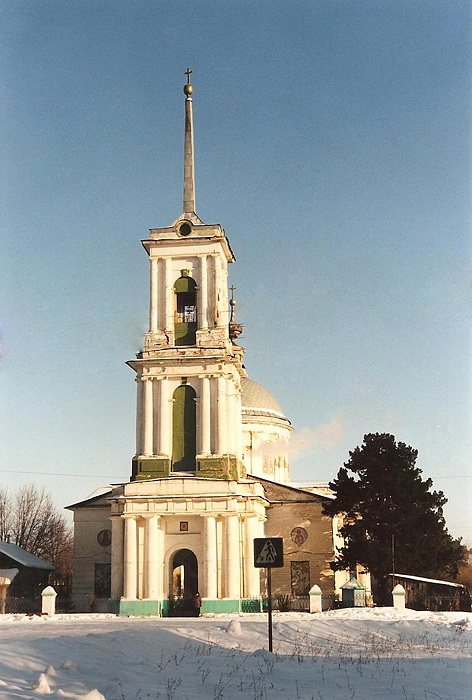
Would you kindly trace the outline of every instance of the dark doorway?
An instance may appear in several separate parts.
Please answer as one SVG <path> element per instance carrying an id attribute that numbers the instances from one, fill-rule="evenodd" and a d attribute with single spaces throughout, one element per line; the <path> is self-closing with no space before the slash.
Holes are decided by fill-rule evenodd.
<path id="1" fill-rule="evenodd" d="M 192 602 L 198 590 L 198 564 L 196 556 L 191 550 L 185 549 L 181 549 L 176 552 L 172 560 L 171 569 L 171 579 L 170 586 L 171 598 L 176 599 L 192 599 Z"/>

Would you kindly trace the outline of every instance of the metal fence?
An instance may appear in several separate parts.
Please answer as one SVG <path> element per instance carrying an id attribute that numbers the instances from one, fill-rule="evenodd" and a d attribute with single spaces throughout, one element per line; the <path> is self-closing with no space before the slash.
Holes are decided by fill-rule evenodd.
<path id="1" fill-rule="evenodd" d="M 471 602 L 470 597 L 465 596 L 437 594 L 430 594 L 422 592 L 407 592 L 406 599 L 406 607 L 420 611 L 424 610 L 433 611 L 454 611 L 471 612 Z"/>
<path id="2" fill-rule="evenodd" d="M 6 614 L 41 614 L 42 606 L 42 596 L 36 596 L 34 597 L 7 597 L 5 610 Z M 71 598 L 67 596 L 60 596 L 58 595 L 56 599 L 56 613 L 65 613 L 74 612 L 74 607 Z"/>

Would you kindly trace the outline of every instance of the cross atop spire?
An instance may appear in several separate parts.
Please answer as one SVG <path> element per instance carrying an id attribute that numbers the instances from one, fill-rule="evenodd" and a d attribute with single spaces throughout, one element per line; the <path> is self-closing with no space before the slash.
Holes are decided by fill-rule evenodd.
<path id="1" fill-rule="evenodd" d="M 187 84 L 190 84 L 190 75 L 194 72 L 191 69 L 187 68 L 187 69 L 184 73 L 187 77 Z"/>

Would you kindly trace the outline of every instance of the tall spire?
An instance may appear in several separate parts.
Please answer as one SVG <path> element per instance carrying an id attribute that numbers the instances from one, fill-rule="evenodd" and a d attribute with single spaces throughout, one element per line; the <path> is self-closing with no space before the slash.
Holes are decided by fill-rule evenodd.
<path id="1" fill-rule="evenodd" d="M 187 76 L 187 82 L 183 89 L 186 96 L 185 103 L 185 129 L 184 152 L 184 178 L 183 201 L 183 210 L 184 214 L 190 214 L 195 213 L 196 206 L 195 203 L 195 187 L 194 154 L 193 123 L 192 98 L 193 87 L 190 83 L 190 74 L 193 72 L 187 68 L 187 72 L 183 73 Z"/>

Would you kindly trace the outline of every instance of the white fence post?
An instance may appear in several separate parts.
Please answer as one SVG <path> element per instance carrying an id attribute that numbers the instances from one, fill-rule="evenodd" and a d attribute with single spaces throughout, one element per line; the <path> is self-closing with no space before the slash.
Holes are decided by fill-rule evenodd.
<path id="1" fill-rule="evenodd" d="M 5 614 L 6 605 L 6 601 L 10 584 L 18 573 L 19 569 L 13 568 L 11 569 L 0 569 L 0 613 Z"/>
<path id="2" fill-rule="evenodd" d="M 401 584 L 397 584 L 393 589 L 392 593 L 393 599 L 393 607 L 397 609 L 405 609 L 405 589 Z"/>
<path id="3" fill-rule="evenodd" d="M 319 586 L 315 584 L 309 591 L 310 609 L 310 613 L 317 613 L 322 611 L 322 592 Z"/>
<path id="4" fill-rule="evenodd" d="M 55 590 L 52 586 L 48 586 L 41 592 L 42 598 L 42 615 L 55 615 L 55 610 L 56 598 L 57 594 Z"/>

